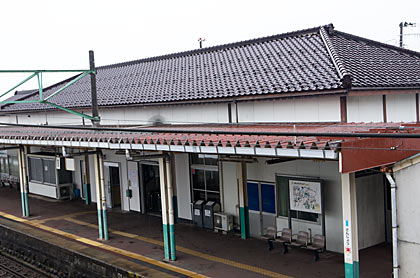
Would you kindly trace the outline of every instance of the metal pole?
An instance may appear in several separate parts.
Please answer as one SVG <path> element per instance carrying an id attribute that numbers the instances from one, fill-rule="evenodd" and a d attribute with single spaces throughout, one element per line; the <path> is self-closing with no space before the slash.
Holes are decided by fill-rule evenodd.
<path id="1" fill-rule="evenodd" d="M 170 250 L 170 259 L 173 261 L 177 260 L 176 259 L 176 248 L 175 239 L 174 222 L 175 224 L 174 217 L 174 205 L 172 197 L 173 195 L 172 177 L 171 170 L 172 172 L 171 165 L 171 160 L 169 156 L 167 159 L 166 157 L 166 174 L 167 192 L 168 212 L 169 228 Z"/>
<path id="2" fill-rule="evenodd" d="M 400 22 L 399 26 L 400 28 L 400 36 L 399 45 L 402 49 L 403 45 L 403 26 L 404 26 L 403 22 Z"/>
<path id="3" fill-rule="evenodd" d="M 98 110 L 97 93 L 96 82 L 96 72 L 94 58 L 94 51 L 90 49 L 89 53 L 89 57 L 90 69 L 92 72 L 90 73 L 91 81 L 91 89 L 92 109 L 92 115 L 95 119 L 92 120 L 92 124 L 95 126 L 99 126 L 99 120 L 95 120 L 99 117 Z"/>
<path id="4" fill-rule="evenodd" d="M 99 239 L 104 239 L 103 228 L 103 222 L 102 217 L 103 215 L 101 211 L 101 192 L 100 179 L 99 168 L 99 164 L 98 159 L 99 161 L 98 155 L 96 152 L 94 155 L 94 163 L 95 177 L 96 197 L 97 208 L 98 218 L 99 235 Z"/>
<path id="5" fill-rule="evenodd" d="M 107 218 L 106 197 L 105 189 L 104 172 L 103 158 L 103 154 L 101 151 L 98 153 L 99 161 L 99 172 L 100 176 L 101 196 L 101 207 L 103 226 L 103 231 L 104 239 L 107 240 L 109 239 L 108 229 Z"/>
<path id="6" fill-rule="evenodd" d="M 393 258 L 393 276 L 394 278 L 398 278 L 399 276 L 399 270 L 398 249 L 398 236 L 397 215 L 396 184 L 390 173 L 385 173 L 386 176 L 390 184 L 391 192 L 391 198 L 392 220 L 392 236 Z"/>

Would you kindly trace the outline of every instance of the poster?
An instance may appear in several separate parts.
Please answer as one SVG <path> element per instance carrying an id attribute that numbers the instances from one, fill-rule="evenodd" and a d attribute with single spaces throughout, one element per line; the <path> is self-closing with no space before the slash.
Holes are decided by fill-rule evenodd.
<path id="1" fill-rule="evenodd" d="M 321 183 L 301 180 L 289 180 L 290 209 L 293 210 L 301 211 L 320 214 L 322 213 L 321 202 Z"/>

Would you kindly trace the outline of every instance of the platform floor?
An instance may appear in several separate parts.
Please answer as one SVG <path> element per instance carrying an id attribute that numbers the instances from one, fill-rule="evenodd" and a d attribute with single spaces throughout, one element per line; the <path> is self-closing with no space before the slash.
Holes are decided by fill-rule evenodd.
<path id="1" fill-rule="evenodd" d="M 96 204 L 86 205 L 82 200 L 58 201 L 30 195 L 29 202 L 31 216 L 27 219 L 22 218 L 20 196 L 18 190 L 0 186 L 0 216 L 11 219 L 54 234 L 121 257 L 126 260 L 156 269 L 162 269 L 174 276 L 181 277 L 302 277 L 344 277 L 343 255 L 332 252 L 326 252 L 320 255 L 320 262 L 314 262 L 313 253 L 307 250 L 292 248 L 288 254 L 283 255 L 281 246 L 277 246 L 273 251 L 269 252 L 266 241 L 255 239 L 242 240 L 238 234 L 224 234 L 198 229 L 189 224 L 178 223 L 175 228 L 177 251 L 177 261 L 168 263 L 163 261 L 162 225 L 159 217 L 132 212 L 122 212 L 118 210 L 108 211 L 108 219 L 110 235 L 110 241 L 98 241 Z M 392 269 L 392 251 L 389 245 L 383 244 L 360 251 L 360 277 L 390 277 Z"/>

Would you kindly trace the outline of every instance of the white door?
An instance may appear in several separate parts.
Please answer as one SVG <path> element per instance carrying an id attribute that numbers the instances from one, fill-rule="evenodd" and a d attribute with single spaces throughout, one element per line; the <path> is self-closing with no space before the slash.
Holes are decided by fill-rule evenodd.
<path id="1" fill-rule="evenodd" d="M 130 210 L 139 212 L 141 211 L 140 200 L 139 182 L 138 167 L 138 163 L 136 162 L 128 161 L 127 163 L 128 175 L 128 188 L 131 192 L 131 196 L 129 199 L 129 208 Z"/>

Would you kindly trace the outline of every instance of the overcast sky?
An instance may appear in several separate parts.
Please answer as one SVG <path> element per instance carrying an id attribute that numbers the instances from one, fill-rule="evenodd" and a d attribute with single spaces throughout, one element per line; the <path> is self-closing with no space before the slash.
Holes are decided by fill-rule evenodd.
<path id="1" fill-rule="evenodd" d="M 0 69 L 88 69 L 88 50 L 93 49 L 97 66 L 183 51 L 199 48 L 198 38 L 205 37 L 205 47 L 287 32 L 333 23 L 337 30 L 398 46 L 399 34 L 399 22 L 405 21 L 418 23 L 416 27 L 408 27 L 403 30 L 408 35 L 403 37 L 407 48 L 420 51 L 420 1 L 409 0 L 405 1 L 358 1 L 333 1 L 311 0 L 287 1 L 261 0 L 257 1 L 183 0 L 127 1 L 88 0 L 56 1 L 38 0 L 34 1 L 2 0 L 0 4 L 0 30 L 1 34 Z M 0 93 L 5 92 L 26 76 L 20 75 L 0 74 Z M 43 77 L 46 85 L 51 84 L 64 76 L 48 75 Z M 19 88 L 21 89 L 37 88 L 35 81 Z"/>

